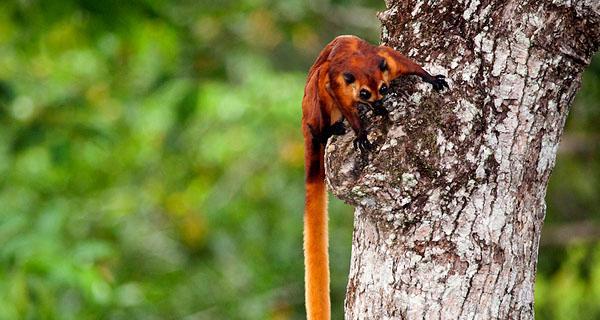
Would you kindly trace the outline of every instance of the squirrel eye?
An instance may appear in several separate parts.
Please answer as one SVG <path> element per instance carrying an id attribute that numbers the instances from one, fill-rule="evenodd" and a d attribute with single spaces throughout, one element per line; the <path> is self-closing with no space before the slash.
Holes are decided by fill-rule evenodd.
<path id="1" fill-rule="evenodd" d="M 364 100 L 368 100 L 371 96 L 371 93 L 365 89 L 361 89 L 359 93 L 359 97 Z"/>
<path id="2" fill-rule="evenodd" d="M 387 61 L 384 59 L 382 59 L 379 64 L 379 68 L 382 72 L 387 70 Z"/>
<path id="3" fill-rule="evenodd" d="M 386 95 L 388 92 L 388 88 L 386 84 L 384 84 L 380 87 L 379 91 L 381 95 Z"/>
<path id="4" fill-rule="evenodd" d="M 343 74 L 343 77 L 346 83 L 346 84 L 350 84 L 354 82 L 355 80 L 355 78 L 353 74 L 347 72 Z"/>

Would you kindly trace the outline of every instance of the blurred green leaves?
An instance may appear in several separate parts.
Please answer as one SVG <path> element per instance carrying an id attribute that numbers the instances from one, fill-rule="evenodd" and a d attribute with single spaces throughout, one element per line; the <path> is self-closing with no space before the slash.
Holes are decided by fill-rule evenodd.
<path id="1" fill-rule="evenodd" d="M 0 124 L 0 173 L 0 318 L 96 319 L 101 318 L 154 318 L 261 319 L 302 313 L 301 211 L 303 198 L 302 179 L 303 154 L 299 126 L 303 72 L 276 72 L 268 58 L 251 47 L 233 47 L 215 63 L 222 66 L 222 76 L 212 73 L 202 49 L 207 43 L 194 43 L 191 36 L 218 44 L 224 32 L 238 33 L 261 48 L 273 48 L 284 36 L 262 37 L 261 33 L 275 27 L 274 12 L 253 7 L 225 12 L 229 15 L 251 12 L 250 18 L 236 17 L 251 27 L 226 29 L 218 16 L 204 16 L 197 5 L 181 2 L 196 9 L 189 12 L 150 14 L 146 10 L 163 10 L 160 2 L 131 4 L 111 12 L 87 2 L 64 1 L 64 7 L 42 2 L 3 2 L 0 47 Z M 188 15 L 187 21 L 176 21 L 172 17 Z"/>
<path id="2" fill-rule="evenodd" d="M 536 280 L 536 289 L 535 296 L 537 317 L 541 319 L 596 319 L 600 311 L 598 300 L 600 296 L 600 254 L 599 245 L 588 246 L 577 244 L 569 247 L 558 270 L 551 274 L 539 273 Z"/>

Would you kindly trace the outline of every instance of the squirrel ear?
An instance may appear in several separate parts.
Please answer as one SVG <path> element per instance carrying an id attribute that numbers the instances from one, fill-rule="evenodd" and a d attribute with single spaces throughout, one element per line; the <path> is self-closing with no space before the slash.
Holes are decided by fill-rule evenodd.
<path id="1" fill-rule="evenodd" d="M 344 81 L 345 79 L 346 84 L 350 84 L 354 82 L 355 80 L 355 78 L 353 74 L 348 72 L 344 72 L 346 73 L 343 73 Z"/>
<path id="2" fill-rule="evenodd" d="M 384 59 L 382 59 L 379 64 L 379 67 L 382 72 L 387 70 L 388 68 L 387 61 Z"/>

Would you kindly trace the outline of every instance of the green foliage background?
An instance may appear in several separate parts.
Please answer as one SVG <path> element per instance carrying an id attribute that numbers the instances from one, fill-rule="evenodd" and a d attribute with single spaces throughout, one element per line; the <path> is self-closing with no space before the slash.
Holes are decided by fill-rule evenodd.
<path id="1" fill-rule="evenodd" d="M 222 1 L 112 0 L 4 0 L 0 6 L 0 319 L 303 319 L 303 277 L 302 264 L 303 150 L 300 129 L 300 104 L 306 72 L 321 47 L 338 34 L 353 33 L 377 43 L 378 22 L 374 15 L 384 4 L 375 0 L 284 1 L 264 0 Z M 575 150 L 560 152 L 548 195 L 547 227 L 580 220 L 594 226 L 600 215 L 599 185 L 600 62 L 597 58 L 585 75 L 584 84 L 568 123 L 567 136 L 575 137 Z M 542 247 L 536 291 L 536 308 L 539 319 L 598 319 L 600 315 L 600 245 L 594 241 L 569 241 Z M 331 209 L 332 293 L 335 319 L 341 319 L 345 283 L 348 270 L 352 225 L 352 209 L 333 199 Z"/>

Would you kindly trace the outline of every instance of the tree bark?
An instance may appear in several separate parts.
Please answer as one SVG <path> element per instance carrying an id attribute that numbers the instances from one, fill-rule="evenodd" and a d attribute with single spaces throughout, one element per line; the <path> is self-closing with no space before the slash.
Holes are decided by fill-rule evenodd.
<path id="1" fill-rule="evenodd" d="M 326 149 L 327 183 L 334 194 L 356 208 L 350 273 L 345 305 L 345 319 L 533 319 L 533 294 L 540 233 L 545 213 L 544 195 L 569 107 L 579 86 L 581 73 L 589 63 L 600 42 L 600 4 L 597 0 L 459 1 L 390 0 L 380 18 L 383 24 L 383 41 L 423 65 L 431 74 L 447 74 L 451 90 L 440 94 L 433 92 L 428 85 L 412 77 L 400 79 L 386 105 L 391 114 L 389 120 L 366 113 L 370 140 L 375 149 L 365 156 L 353 149 L 353 134 L 333 138 Z"/>

